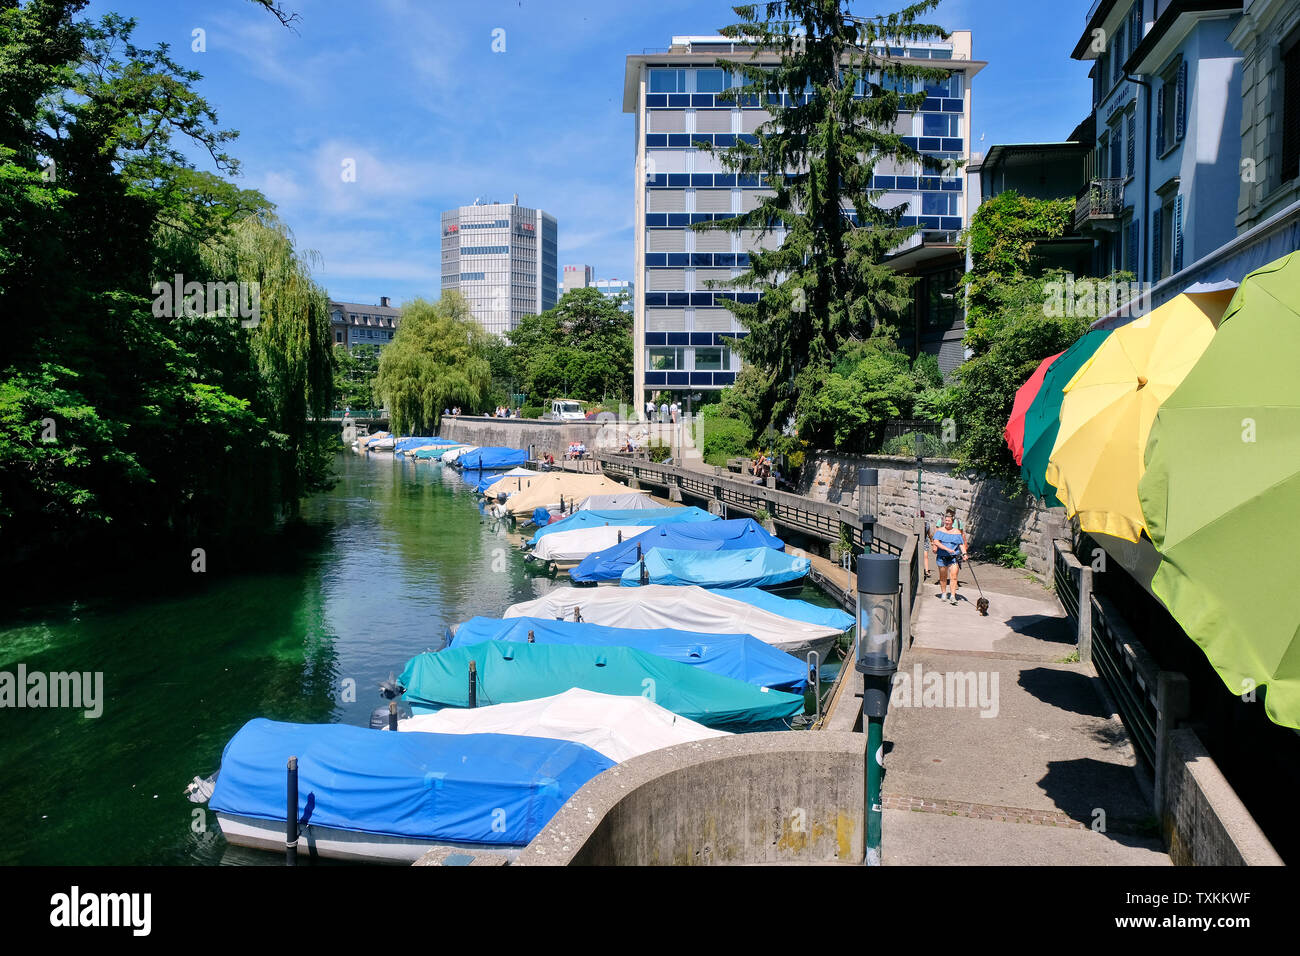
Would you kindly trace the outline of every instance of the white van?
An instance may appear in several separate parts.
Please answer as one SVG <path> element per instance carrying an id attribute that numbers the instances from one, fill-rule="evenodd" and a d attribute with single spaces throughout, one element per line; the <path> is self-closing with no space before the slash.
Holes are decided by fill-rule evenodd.
<path id="1" fill-rule="evenodd" d="M 550 420 L 571 421 L 584 421 L 586 416 L 581 403 L 575 400 L 561 399 L 551 400 L 550 410 L 545 417 Z"/>

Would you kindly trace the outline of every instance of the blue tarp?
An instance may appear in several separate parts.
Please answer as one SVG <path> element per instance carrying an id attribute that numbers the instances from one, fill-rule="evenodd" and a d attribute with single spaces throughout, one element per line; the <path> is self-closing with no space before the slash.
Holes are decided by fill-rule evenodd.
<path id="1" fill-rule="evenodd" d="M 573 581 L 588 582 L 619 579 L 625 570 L 636 562 L 639 547 L 643 554 L 655 548 L 701 551 L 737 550 L 759 547 L 779 551 L 784 549 L 784 542 L 769 533 L 753 519 L 745 518 L 710 522 L 696 522 L 659 525 L 609 548 L 591 554 L 569 572 Z"/>
<path id="2" fill-rule="evenodd" d="M 790 619 L 844 631 L 854 626 L 856 622 L 853 616 L 837 608 L 825 607 L 796 599 L 784 598 L 757 587 L 749 588 L 728 588 L 708 589 L 715 594 L 744 602 Z"/>
<path id="3" fill-rule="evenodd" d="M 441 444 L 443 440 L 433 437 L 418 437 L 405 437 L 397 439 L 394 444 L 394 452 L 400 452 L 429 445 Z"/>
<path id="4" fill-rule="evenodd" d="M 575 688 L 619 696 L 645 696 L 674 713 L 714 728 L 737 732 L 776 729 L 804 710 L 804 696 L 759 687 L 627 647 L 489 642 L 424 653 L 410 659 L 398 680 L 405 689 L 404 697 L 416 713 L 468 705 L 468 670 L 471 659 L 476 663 L 478 705 L 540 699 Z"/>
<path id="5" fill-rule="evenodd" d="M 509 641 L 526 644 L 531 630 L 537 643 L 629 647 L 761 687 L 768 687 L 801 694 L 808 683 L 804 662 L 748 634 L 714 634 L 672 629 L 632 629 L 533 617 L 501 619 L 474 617 L 460 624 L 447 645 L 451 647 L 467 646 L 488 641 Z"/>
<path id="6" fill-rule="evenodd" d="M 410 838 L 517 846 L 526 845 L 583 784 L 615 763 L 585 745 L 560 740 L 491 734 L 471 735 L 384 732 L 345 725 L 281 723 L 259 718 L 246 723 L 226 746 L 210 806 L 212 810 L 281 822 L 285 814 L 287 757 L 298 756 L 299 821 L 325 827 Z"/>
<path id="7" fill-rule="evenodd" d="M 626 525 L 647 526 L 683 522 L 716 521 L 720 518 L 696 506 L 648 509 L 578 511 L 560 520 L 539 529 L 527 543 L 534 547 L 542 536 L 555 532 L 573 530 L 579 528 L 607 525 Z"/>
<path id="8" fill-rule="evenodd" d="M 494 446 L 476 448 L 476 450 L 459 455 L 456 463 L 464 470 L 476 470 L 507 469 L 524 465 L 528 459 L 527 451 L 522 449 Z"/>
<path id="9" fill-rule="evenodd" d="M 550 513 L 545 507 L 539 507 L 532 513 L 532 520 L 534 524 L 540 527 L 545 527 L 548 523 L 550 519 Z"/>
<path id="10" fill-rule="evenodd" d="M 707 588 L 740 588 L 773 586 L 799 580 L 808 573 L 811 564 L 807 558 L 788 555 L 771 548 L 760 547 L 741 550 L 711 551 L 653 548 L 643 558 L 650 584 L 695 585 Z M 640 578 L 640 564 L 634 563 L 621 574 L 621 586 L 639 586 L 642 582 Z"/>

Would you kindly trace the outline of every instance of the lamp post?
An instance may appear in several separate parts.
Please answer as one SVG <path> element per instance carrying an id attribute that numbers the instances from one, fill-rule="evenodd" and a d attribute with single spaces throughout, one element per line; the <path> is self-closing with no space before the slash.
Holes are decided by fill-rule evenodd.
<path id="1" fill-rule="evenodd" d="M 863 726 L 866 737 L 865 768 L 865 865 L 878 866 L 881 861 L 881 786 L 883 767 L 883 720 L 886 714 L 893 677 L 897 670 L 901 651 L 899 556 L 886 554 L 862 554 L 857 560 L 857 648 L 855 668 L 864 678 L 863 701 Z"/>

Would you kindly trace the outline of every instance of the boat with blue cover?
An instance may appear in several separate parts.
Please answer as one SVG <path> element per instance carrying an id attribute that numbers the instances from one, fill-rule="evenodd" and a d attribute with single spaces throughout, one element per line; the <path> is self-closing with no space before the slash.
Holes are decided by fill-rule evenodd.
<path id="1" fill-rule="evenodd" d="M 536 617 L 495 618 L 475 617 L 449 628 L 447 646 L 453 648 L 493 641 L 525 643 L 628 647 L 758 686 L 802 694 L 807 687 L 807 669 L 804 662 L 748 634 L 699 632 L 666 628 L 625 628 Z"/>
<path id="2" fill-rule="evenodd" d="M 646 527 L 671 523 L 717 521 L 721 518 L 695 506 L 643 509 L 610 509 L 580 510 L 558 520 L 539 527 L 526 544 L 533 548 L 543 536 L 554 533 L 604 525 L 622 525 Z"/>
<path id="3" fill-rule="evenodd" d="M 209 803 L 228 842 L 238 845 L 285 852 L 286 762 L 291 755 L 298 757 L 298 812 L 301 847 L 320 856 L 362 861 L 412 862 L 431 848 L 443 846 L 516 855 L 586 781 L 615 765 L 613 761 L 581 743 L 545 738 L 490 734 L 387 733 L 347 725 L 283 723 L 260 718 L 247 722 L 227 744 Z"/>
<path id="4" fill-rule="evenodd" d="M 504 470 L 525 465 L 528 460 L 528 452 L 524 449 L 512 448 L 500 446 L 481 446 L 472 451 L 463 453 L 456 459 L 457 466 L 466 471 L 485 470 Z"/>
<path id="5" fill-rule="evenodd" d="M 783 541 L 771 534 L 753 519 L 743 518 L 710 522 L 689 522 L 654 526 L 642 533 L 604 550 L 591 554 L 570 571 L 571 580 L 584 583 L 618 582 L 628 568 L 633 566 L 646 554 L 655 549 L 685 550 L 705 552 L 747 550 L 755 547 L 781 552 L 785 546 Z"/>
<path id="6" fill-rule="evenodd" d="M 798 590 L 810 569 L 809 559 L 762 547 L 739 550 L 716 551 L 683 550 L 657 547 L 647 552 L 640 562 L 628 567 L 619 578 L 622 587 L 637 587 L 643 584 L 664 585 L 692 585 L 710 589 L 749 588 L 781 588 Z"/>
<path id="7" fill-rule="evenodd" d="M 398 680 L 415 714 L 470 705 L 470 661 L 476 665 L 476 703 L 493 704 L 549 697 L 573 687 L 618 696 L 646 696 L 667 709 L 711 728 L 740 732 L 783 728 L 804 709 L 804 696 L 760 687 L 628 647 L 524 643 L 492 641 L 420 654 L 410 660 Z"/>

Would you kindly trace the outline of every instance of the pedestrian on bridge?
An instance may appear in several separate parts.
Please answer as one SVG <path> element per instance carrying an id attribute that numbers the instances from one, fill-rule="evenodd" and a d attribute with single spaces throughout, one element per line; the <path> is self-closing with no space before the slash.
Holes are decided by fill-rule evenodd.
<path id="1" fill-rule="evenodd" d="M 967 540 L 964 532 L 954 527 L 955 513 L 952 508 L 944 514 L 943 527 L 933 531 L 931 539 L 938 569 L 939 598 L 955 605 L 957 601 L 957 580 L 961 561 L 968 556 Z"/>

